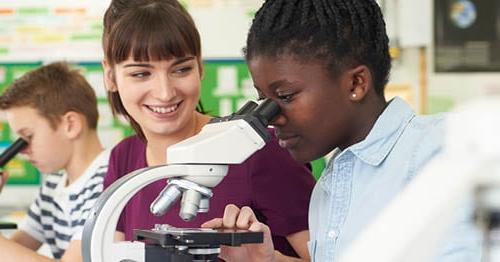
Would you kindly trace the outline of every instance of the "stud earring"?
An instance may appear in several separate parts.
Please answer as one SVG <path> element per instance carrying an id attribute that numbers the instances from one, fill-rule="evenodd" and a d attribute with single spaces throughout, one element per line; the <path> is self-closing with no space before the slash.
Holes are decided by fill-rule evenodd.
<path id="1" fill-rule="evenodd" d="M 356 93 L 352 93 L 351 96 L 352 98 L 356 98 L 357 96 L 357 94 Z"/>

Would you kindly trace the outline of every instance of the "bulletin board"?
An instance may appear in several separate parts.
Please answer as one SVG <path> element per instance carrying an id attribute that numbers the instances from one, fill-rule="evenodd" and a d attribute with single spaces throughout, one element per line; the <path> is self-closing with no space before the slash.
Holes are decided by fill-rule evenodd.
<path id="1" fill-rule="evenodd" d="M 16 1 L 1 1 L 0 6 L 0 56 L 0 61 L 24 61 L 28 62 L 37 61 L 58 60 L 63 58 L 78 61 L 92 61 L 101 55 L 102 16 L 107 5 L 106 1 L 56 1 L 52 0 L 42 1 L 18 0 Z"/>

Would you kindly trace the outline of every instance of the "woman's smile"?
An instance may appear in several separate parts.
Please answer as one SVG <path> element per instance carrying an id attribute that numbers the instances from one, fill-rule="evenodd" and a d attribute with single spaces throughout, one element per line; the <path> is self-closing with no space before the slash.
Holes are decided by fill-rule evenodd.
<path id="1" fill-rule="evenodd" d="M 167 118 L 171 118 L 177 116 L 180 110 L 183 103 L 182 104 L 182 101 L 175 104 L 163 105 L 144 105 L 151 114 L 156 118 L 160 118 L 164 119 Z"/>

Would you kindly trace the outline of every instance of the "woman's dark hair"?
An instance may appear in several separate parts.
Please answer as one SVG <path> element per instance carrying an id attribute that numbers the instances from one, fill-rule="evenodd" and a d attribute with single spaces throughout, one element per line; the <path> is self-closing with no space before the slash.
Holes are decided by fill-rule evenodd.
<path id="1" fill-rule="evenodd" d="M 198 59 L 200 70 L 202 70 L 201 59 L 201 45 L 199 33 L 192 18 L 182 5 L 174 0 L 113 0 L 106 11 L 103 20 L 104 28 L 102 42 L 105 58 L 111 67 L 126 60 L 131 56 L 137 61 L 153 61 L 166 60 L 176 57 L 194 56 Z M 128 113 L 122 103 L 118 92 L 108 92 L 108 98 L 114 114 L 119 114 L 126 117 L 139 137 L 145 141 L 145 137 L 139 125 Z M 196 110 L 203 113 L 200 101 Z"/>
<path id="2" fill-rule="evenodd" d="M 282 55 L 291 55 L 298 59 L 305 60 L 316 60 L 325 61 L 326 69 L 335 77 L 344 70 L 362 64 L 369 68 L 374 78 L 374 88 L 377 93 L 383 96 L 384 88 L 388 81 L 391 63 L 385 24 L 381 11 L 375 0 L 266 0 L 255 16 L 247 38 L 247 46 L 244 51 L 248 62 L 254 57 L 260 55 L 275 57 Z"/>

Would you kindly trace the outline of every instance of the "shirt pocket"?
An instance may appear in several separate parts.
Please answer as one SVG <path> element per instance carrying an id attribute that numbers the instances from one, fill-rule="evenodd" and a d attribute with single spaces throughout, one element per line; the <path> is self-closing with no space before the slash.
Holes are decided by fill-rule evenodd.
<path id="1" fill-rule="evenodd" d="M 309 252 L 311 258 L 311 262 L 315 262 L 316 261 L 315 257 L 316 252 L 317 242 L 316 240 L 311 240 L 307 242 L 307 244 Z"/>

